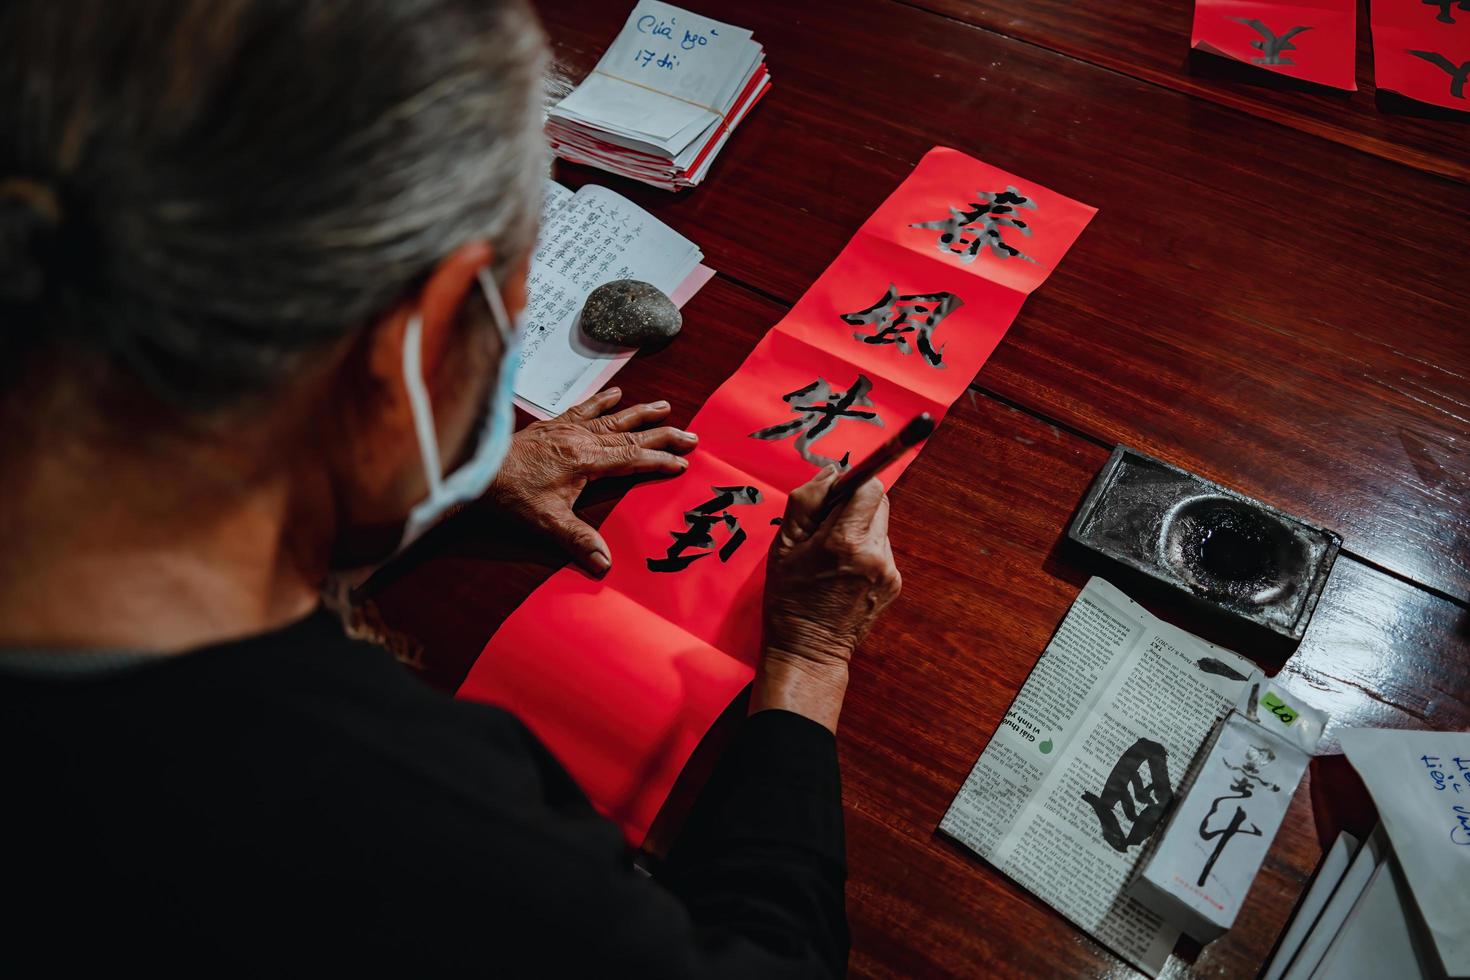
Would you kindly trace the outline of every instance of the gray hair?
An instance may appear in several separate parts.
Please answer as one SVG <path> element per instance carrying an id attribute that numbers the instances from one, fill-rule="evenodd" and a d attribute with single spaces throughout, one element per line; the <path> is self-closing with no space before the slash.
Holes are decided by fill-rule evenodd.
<path id="1" fill-rule="evenodd" d="M 540 27 L 524 0 L 10 0 L 0 5 L 0 281 L 0 358 L 15 367 L 39 353 L 89 359 L 122 384 L 141 383 L 167 405 L 190 412 L 210 412 L 275 389 L 315 353 L 372 321 L 461 243 L 487 239 L 494 247 L 497 276 L 532 247 L 549 161 L 543 130 L 546 47 Z"/>

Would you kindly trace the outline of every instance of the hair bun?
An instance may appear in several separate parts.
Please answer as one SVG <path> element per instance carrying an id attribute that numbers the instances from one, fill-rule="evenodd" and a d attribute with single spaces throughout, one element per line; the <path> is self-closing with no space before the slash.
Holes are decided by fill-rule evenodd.
<path id="1" fill-rule="evenodd" d="M 26 304 L 38 300 L 45 291 L 47 254 L 61 224 L 61 210 L 55 192 L 45 184 L 26 178 L 0 178 L 0 304 Z"/>

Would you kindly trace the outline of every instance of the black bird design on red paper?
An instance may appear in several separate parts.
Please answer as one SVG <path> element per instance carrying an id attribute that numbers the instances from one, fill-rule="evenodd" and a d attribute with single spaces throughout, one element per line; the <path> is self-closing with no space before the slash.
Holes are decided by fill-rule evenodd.
<path id="1" fill-rule="evenodd" d="M 1461 11 L 1470 11 L 1470 0 L 1458 0 L 1458 5 L 1455 0 L 1422 0 L 1423 4 L 1437 7 L 1439 11 L 1435 19 L 1440 23 L 1453 24 L 1457 22 L 1452 15 L 1451 8 L 1457 5 Z"/>
<path id="2" fill-rule="evenodd" d="M 1442 54 L 1435 52 L 1409 50 L 1410 54 L 1420 58 L 1440 68 L 1450 75 L 1450 95 L 1455 98 L 1465 98 L 1464 92 L 1465 84 L 1470 78 L 1470 60 L 1457 66 L 1448 58 Z"/>
<path id="3" fill-rule="evenodd" d="M 1251 59 L 1256 64 L 1295 66 L 1295 62 L 1282 56 L 1282 52 L 1296 50 L 1296 46 L 1290 42 L 1291 38 L 1311 28 L 1310 26 L 1295 26 L 1278 36 L 1259 19 L 1251 18 L 1231 17 L 1234 21 L 1247 25 L 1261 35 L 1261 40 L 1252 41 L 1251 46 L 1261 51 L 1264 57 Z"/>

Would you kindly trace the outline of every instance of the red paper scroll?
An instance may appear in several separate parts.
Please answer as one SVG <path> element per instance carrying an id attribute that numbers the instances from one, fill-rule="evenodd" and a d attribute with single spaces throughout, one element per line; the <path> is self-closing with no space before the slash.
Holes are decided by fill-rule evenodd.
<path id="1" fill-rule="evenodd" d="M 825 459 L 861 458 L 921 410 L 939 417 L 966 388 L 1004 334 L 1028 293 L 1043 282 L 1096 211 L 947 148 L 935 148 L 866 223 L 822 276 L 706 403 L 690 425 L 702 438 L 685 476 L 633 488 L 600 528 L 616 561 L 600 582 L 569 566 L 557 572 L 502 625 L 474 665 L 458 695 L 503 705 L 518 715 L 553 751 L 603 812 L 619 822 L 631 844 L 641 841 L 679 772 L 710 724 L 751 679 L 759 654 L 765 555 L 789 490 L 811 478 Z M 884 474 L 890 484 L 917 454 L 915 450 Z"/>
<path id="2" fill-rule="evenodd" d="M 1377 88 L 1440 107 L 1470 112 L 1470 0 L 1375 0 L 1370 4 L 1376 81 Z"/>
<path id="3" fill-rule="evenodd" d="M 1293 2 L 1274 2 L 1270 0 L 1196 0 L 1191 43 L 1194 48 L 1295 78 L 1350 91 L 1357 89 L 1354 76 L 1356 13 L 1354 0 L 1297 0 Z"/>

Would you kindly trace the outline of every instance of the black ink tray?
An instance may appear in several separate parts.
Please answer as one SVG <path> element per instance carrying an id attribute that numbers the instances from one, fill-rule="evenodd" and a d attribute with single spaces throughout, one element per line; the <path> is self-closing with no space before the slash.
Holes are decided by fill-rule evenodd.
<path id="1" fill-rule="evenodd" d="M 1091 552 L 1124 565 L 1151 580 L 1226 614 L 1229 618 L 1264 629 L 1285 641 L 1301 641 L 1339 550 L 1342 538 L 1336 533 L 1309 524 L 1259 501 L 1132 449 L 1119 446 L 1097 476 L 1068 531 L 1068 539 Z"/>

